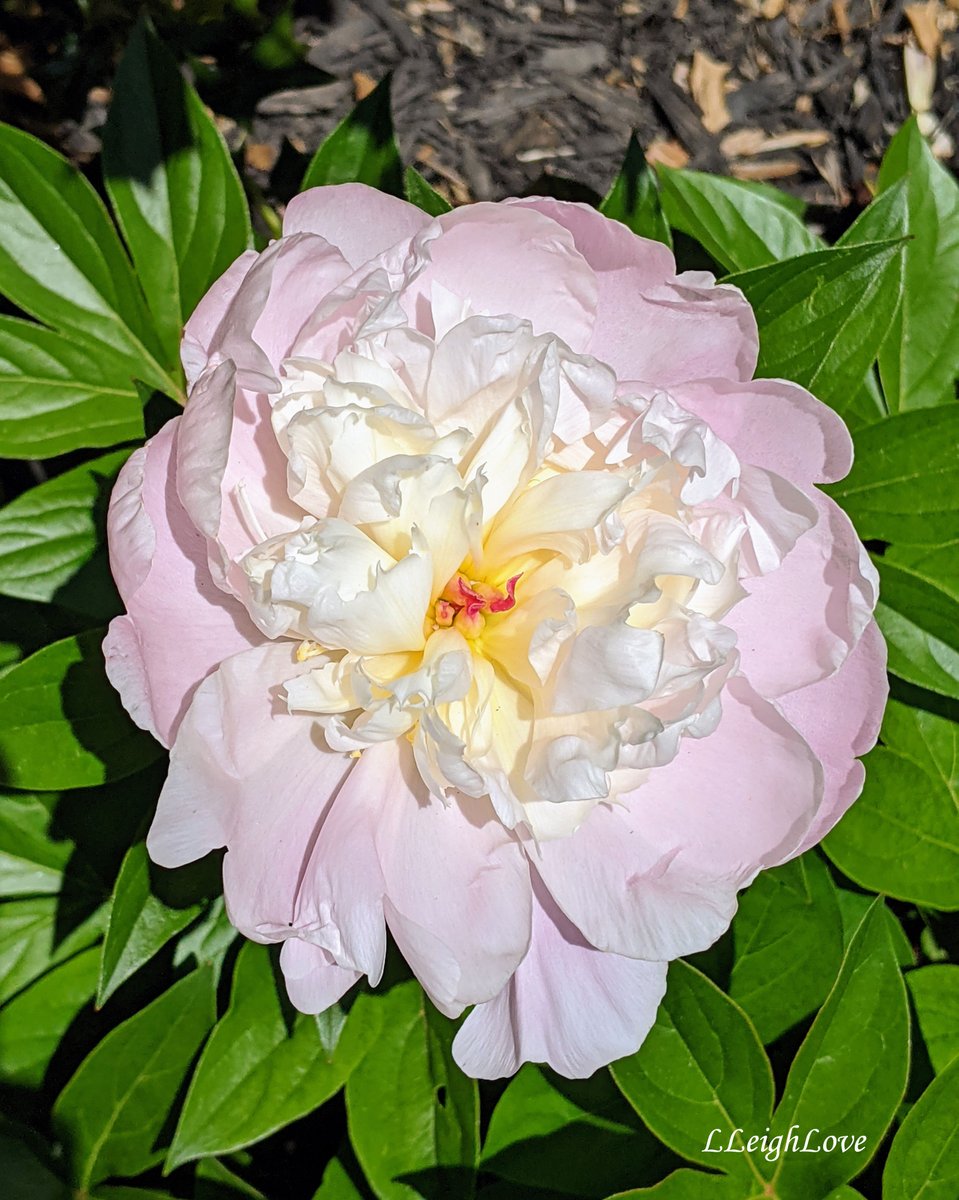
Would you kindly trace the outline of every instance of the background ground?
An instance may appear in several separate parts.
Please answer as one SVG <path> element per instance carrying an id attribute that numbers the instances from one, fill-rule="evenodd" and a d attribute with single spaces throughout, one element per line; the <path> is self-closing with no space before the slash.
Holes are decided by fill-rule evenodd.
<path id="1" fill-rule="evenodd" d="M 959 95 L 959 0 L 904 4 L 899 0 L 348 0 L 305 3 L 269 0 L 166 0 L 149 5 L 163 36 L 189 68 L 254 183 L 278 203 L 295 191 L 308 155 L 373 82 L 392 69 L 396 130 L 402 151 L 454 204 L 555 187 L 557 176 L 602 193 L 616 172 L 631 128 L 637 130 L 652 160 L 776 182 L 827 212 L 864 202 L 883 149 L 911 107 L 920 112 L 939 156 L 955 168 Z M 44 137 L 84 164 L 96 159 L 114 61 L 140 6 L 103 0 L 2 0 L 4 32 L 0 38 L 0 115 Z"/>

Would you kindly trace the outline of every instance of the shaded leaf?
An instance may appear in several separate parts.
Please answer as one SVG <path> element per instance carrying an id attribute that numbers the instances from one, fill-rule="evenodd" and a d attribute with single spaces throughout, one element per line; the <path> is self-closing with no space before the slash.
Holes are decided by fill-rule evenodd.
<path id="1" fill-rule="evenodd" d="M 405 195 L 407 200 L 431 216 L 439 216 L 452 210 L 451 206 L 427 181 L 414 167 L 407 167 L 404 175 Z"/>
<path id="2" fill-rule="evenodd" d="M 46 603 L 53 602 L 105 620 L 119 612 L 119 602 L 107 562 L 105 522 L 110 493 L 128 452 L 122 451 L 97 458 L 27 491 L 0 510 L 0 594 Z"/>
<path id="3" fill-rule="evenodd" d="M 371 1006 L 358 1000 L 332 1056 L 323 1050 L 313 1018 L 297 1014 L 291 1031 L 287 1024 L 267 948 L 246 942 L 240 953 L 235 970 L 230 1008 L 214 1030 L 193 1075 L 167 1162 L 167 1170 L 202 1156 L 228 1153 L 256 1142 L 319 1107 L 342 1087 L 378 1031 L 379 1016 Z"/>
<path id="4" fill-rule="evenodd" d="M 0 315 L 0 456 L 12 458 L 45 458 L 83 447 L 102 447 L 144 436 L 142 406 L 131 376 L 131 364 L 101 344 L 87 342 L 75 334 L 61 334 L 30 322 Z"/>
<path id="5" fill-rule="evenodd" d="M 123 709 L 119 697 L 106 678 L 101 647 L 103 630 L 95 630 L 53 643 L 10 669 L 0 680 L 0 775 L 6 783 L 25 789 L 48 790 L 95 785 L 134 773 L 160 756 L 162 749 L 150 735 L 137 728 Z"/>
<path id="6" fill-rule="evenodd" d="M 52 967 L 66 960 L 99 939 L 105 924 L 105 910 L 101 908 L 85 919 L 78 913 L 76 917 L 61 905 L 58 898 L 53 896 L 40 896 L 29 899 L 6 901 L 0 905 L 0 1004 L 15 995 Z"/>
<path id="7" fill-rule="evenodd" d="M 50 810 L 38 797 L 23 794 L 0 796 L 0 893 L 1 897 L 57 894 L 61 888 L 63 871 L 74 847 L 67 840 L 55 841 L 49 836 Z"/>
<path id="8" fill-rule="evenodd" d="M 108 923 L 102 950 L 97 999 L 98 1006 L 102 1006 L 118 987 L 156 954 L 174 936 L 192 922 L 202 909 L 199 904 L 176 907 L 169 906 L 153 893 L 149 860 L 144 842 L 131 847 L 124 859 L 111 898 Z"/>
<path id="9" fill-rule="evenodd" d="M 873 895 L 854 892 L 844 889 L 836 889 L 842 921 L 843 945 L 847 948 L 874 899 Z M 883 907 L 889 934 L 898 965 L 905 967 L 915 965 L 915 953 L 900 922 L 889 908 Z"/>
<path id="10" fill-rule="evenodd" d="M 348 1122 L 352 1147 L 373 1190 L 380 1200 L 411 1200 L 430 1188 L 430 1194 L 451 1194 L 468 1199 L 473 1190 L 478 1151 L 478 1095 L 475 1081 L 466 1077 L 453 1062 L 450 1049 L 455 1028 L 429 1004 L 415 980 L 394 986 L 389 992 L 363 997 L 379 1009 L 383 1030 L 348 1081 L 346 1091 Z"/>
<path id="11" fill-rule="evenodd" d="M 741 288 L 753 307 L 761 335 L 757 377 L 788 378 L 803 385 L 842 415 L 857 396 L 900 302 L 898 257 L 902 254 L 902 242 L 836 248 L 803 254 L 788 260 L 730 276 L 725 281 Z"/>
<path id="12" fill-rule="evenodd" d="M 606 216 L 621 222 L 638 235 L 659 241 L 672 248 L 672 239 L 668 222 L 664 214 L 660 196 L 660 189 L 656 176 L 646 161 L 644 152 L 635 134 L 631 134 L 623 164 L 609 191 L 599 206 L 599 211 Z"/>
<path id="13" fill-rule="evenodd" d="M 51 970 L 0 1009 L 0 1074 L 7 1083 L 26 1088 L 39 1089 L 49 1063 L 62 1037 L 76 1016 L 95 995 L 99 968 L 99 948 L 91 947 Z"/>
<path id="14" fill-rule="evenodd" d="M 889 144 L 877 181 L 882 194 L 903 180 L 907 199 L 906 230 L 911 236 L 904 253 L 905 283 L 902 308 L 891 323 L 890 335 L 879 356 L 880 372 L 889 407 L 894 411 L 940 404 L 954 397 L 953 382 L 959 369 L 959 187 L 949 171 L 936 161 L 912 116 Z"/>
<path id="15" fill-rule="evenodd" d="M 881 599 L 876 610 L 877 620 L 887 642 L 889 671 L 908 682 L 946 696 L 959 698 L 959 602 L 931 580 L 899 564 L 891 558 L 878 560 Z"/>
<path id="16" fill-rule="evenodd" d="M 920 1030 L 933 1068 L 937 1073 L 943 1071 L 959 1054 L 959 964 L 935 964 L 907 973 L 906 978 L 912 997 Z"/>
<path id="17" fill-rule="evenodd" d="M 794 1124 L 804 1135 L 804 1147 L 812 1129 L 818 1130 L 817 1139 L 846 1136 L 847 1145 L 819 1153 L 784 1152 L 776 1164 L 761 1161 L 779 1200 L 807 1200 L 814 1195 L 824 1196 L 859 1173 L 875 1153 L 903 1098 L 909 1065 L 909 1021 L 904 984 L 893 952 L 880 900 L 876 900 L 853 937 L 835 985 L 792 1062 L 782 1099 L 773 1118 L 771 1134 L 787 1136 Z"/>
<path id="18" fill-rule="evenodd" d="M 667 1145 L 687 1159 L 734 1174 L 762 1180 L 750 1153 L 717 1153 L 716 1147 L 743 1146 L 742 1130 L 763 1130 L 769 1123 L 773 1100 L 773 1076 L 755 1028 L 741 1009 L 703 975 L 681 960 L 670 963 L 667 992 L 649 1036 L 636 1054 L 612 1064 L 612 1076 L 648 1127 Z"/>
<path id="19" fill-rule="evenodd" d="M 240 180 L 218 129 L 147 21 L 139 20 L 118 66 L 113 86 L 113 99 L 103 135 L 103 160 L 106 185 L 169 357 L 177 355 L 183 325 L 207 289 L 251 243 L 249 212 Z"/>
<path id="20" fill-rule="evenodd" d="M 843 956 L 842 923 L 835 889 L 827 867 L 811 852 L 801 859 L 772 871 L 763 872 L 743 895 L 732 925 L 734 959 L 728 992 L 753 1022 L 764 1043 L 769 1043 L 820 1006 L 834 981 Z"/>
<path id="21" fill-rule="evenodd" d="M 897 414 L 856 433 L 856 460 L 847 478 L 824 489 L 849 513 L 861 538 L 934 546 L 959 537 L 959 405 L 952 407 Z"/>
<path id="22" fill-rule="evenodd" d="M 885 713 L 881 735 L 883 744 L 868 755 L 864 792 L 825 840 L 824 849 L 842 871 L 861 886 L 902 899 L 945 909 L 959 909 L 959 725 L 935 715 L 891 701 Z"/>
<path id="23" fill-rule="evenodd" d="M 956 1060 L 936 1077 L 909 1112 L 892 1143 L 883 1174 L 883 1200 L 953 1200 L 959 1191 L 959 1061 Z"/>
<path id="24" fill-rule="evenodd" d="M 746 271 L 822 249 L 823 242 L 804 225 L 801 219 L 781 203 L 734 180 L 700 172 L 658 167 L 663 209 L 670 225 L 696 239 L 717 262 L 731 271 Z"/>
<path id="25" fill-rule="evenodd" d="M 667 1155 L 640 1123 L 604 1071 L 584 1081 L 562 1080 L 526 1063 L 507 1086 L 493 1110 L 482 1152 L 482 1171 L 534 1188 L 553 1189 L 557 1194 L 601 1198 L 611 1191 L 656 1177 L 656 1169 Z"/>
<path id="26" fill-rule="evenodd" d="M 121 355 L 129 374 L 173 396 L 179 396 L 178 365 L 173 358 L 166 359 L 148 313 L 143 294 L 102 202 L 86 179 L 61 156 L 35 138 L 8 125 L 0 124 L 0 227 L 5 231 L 0 249 L 0 290 L 25 312 L 64 333 L 69 332 L 108 348 L 112 358 Z"/>
<path id="27" fill-rule="evenodd" d="M 608 1200 L 688 1200 L 763 1200 L 758 1194 L 756 1182 L 745 1178 L 709 1174 L 691 1169 L 680 1169 L 652 1187 L 629 1190 L 610 1196 Z"/>
<path id="28" fill-rule="evenodd" d="M 354 109 L 323 142 L 309 164 L 300 190 L 317 186 L 350 182 L 364 183 L 395 196 L 404 196 L 404 173 L 393 131 L 391 104 L 391 80 L 388 74 Z"/>
<path id="29" fill-rule="evenodd" d="M 81 1064 L 56 1101 L 52 1116 L 67 1148 L 71 1176 L 76 1186 L 87 1187 L 113 1175 L 136 1175 L 163 1160 L 164 1148 L 157 1142 L 187 1069 L 215 1018 L 212 973 L 204 968 L 183 978 L 145 1008 L 111 1031 Z"/>

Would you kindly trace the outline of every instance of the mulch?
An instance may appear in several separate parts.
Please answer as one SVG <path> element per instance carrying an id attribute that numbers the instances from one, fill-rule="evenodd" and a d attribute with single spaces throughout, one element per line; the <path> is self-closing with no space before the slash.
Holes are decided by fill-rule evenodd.
<path id="1" fill-rule="evenodd" d="M 392 71 L 396 132 L 404 157 L 454 204 L 544 190 L 585 197 L 607 190 L 634 129 L 652 161 L 772 181 L 824 210 L 860 206 L 867 200 L 884 147 L 911 109 L 917 111 L 940 159 L 959 169 L 959 0 L 637 0 L 318 0 L 293 5 L 292 35 L 304 50 L 304 61 L 285 76 L 264 74 L 252 92 L 245 67 L 217 89 L 204 92 L 204 79 L 219 52 L 193 56 L 201 92 L 215 109 L 231 147 L 242 151 L 249 174 L 269 199 L 281 204 L 295 189 L 309 155 L 375 81 Z M 109 102 L 110 54 L 84 65 L 82 96 L 56 85 L 56 69 L 70 48 L 59 32 L 56 0 L 11 0 L 5 8 L 35 15 L 0 40 L 0 111 L 88 166 L 95 160 Z M 31 63 L 47 59 L 37 76 L 56 101 L 49 100 L 31 72 Z M 177 0 L 171 6 L 186 21 L 190 10 Z"/>
<path id="2" fill-rule="evenodd" d="M 336 79 L 325 86 L 281 92 L 260 101 L 249 136 L 252 153 L 270 157 L 287 143 L 303 153 L 310 152 L 372 81 L 393 69 L 394 114 L 401 150 L 454 204 L 537 190 L 543 176 L 559 176 L 603 193 L 616 172 L 631 130 L 635 129 L 653 160 L 777 183 L 817 206 L 841 206 L 864 200 L 889 137 L 910 113 L 904 58 L 911 55 L 911 77 L 924 70 L 926 125 L 939 136 L 935 148 L 954 168 L 959 82 L 959 0 L 920 5 L 868 0 L 654 0 L 413 0 L 400 2 L 336 0 L 323 17 L 305 17 L 297 26 L 310 62 Z"/>

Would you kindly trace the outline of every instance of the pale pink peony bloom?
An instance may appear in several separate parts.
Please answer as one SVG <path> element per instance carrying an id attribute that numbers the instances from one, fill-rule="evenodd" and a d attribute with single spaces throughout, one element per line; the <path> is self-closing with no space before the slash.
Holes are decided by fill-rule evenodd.
<path id="1" fill-rule="evenodd" d="M 751 379 L 758 353 L 755 320 L 741 293 L 697 272 L 677 276 L 670 252 L 583 206 L 540 199 L 473 205 L 437 219 L 363 186 L 316 188 L 291 202 L 282 240 L 238 260 L 201 302 L 184 332 L 183 359 L 192 390 L 185 411 L 128 460 L 109 512 L 112 566 L 128 613 L 113 621 L 105 645 L 109 673 L 134 719 L 172 749 L 170 771 L 147 844 L 155 862 L 173 867 L 225 846 L 224 887 L 230 920 L 250 939 L 283 943 L 281 963 L 294 1004 L 311 1013 L 328 1007 L 362 976 L 380 979 L 389 931 L 436 1006 L 451 1017 L 474 1005 L 453 1046 L 464 1071 L 494 1078 L 532 1059 L 576 1078 L 637 1049 L 653 1022 L 671 959 L 705 949 L 729 926 L 741 887 L 817 842 L 858 795 L 886 696 L 883 645 L 872 617 L 877 578 L 846 516 L 813 485 L 847 473 L 852 445 L 842 421 L 795 383 Z"/>

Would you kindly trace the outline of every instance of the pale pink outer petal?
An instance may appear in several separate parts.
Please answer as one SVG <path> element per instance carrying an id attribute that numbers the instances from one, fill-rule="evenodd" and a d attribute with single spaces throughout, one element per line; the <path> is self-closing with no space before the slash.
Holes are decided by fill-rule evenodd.
<path id="1" fill-rule="evenodd" d="M 333 799 L 311 847 L 296 900 L 294 923 L 303 938 L 326 950 L 340 966 L 366 974 L 374 985 L 379 981 L 385 960 L 387 941 L 383 903 L 385 884 L 375 844 L 376 830 L 388 805 L 404 810 L 417 804 L 417 796 L 408 789 L 402 763 L 404 744 L 395 741 L 369 746 L 361 755 L 363 788 L 343 788 Z"/>
<path id="2" fill-rule="evenodd" d="M 267 943 L 291 934 L 295 897 L 317 828 L 332 797 L 361 762 L 324 750 L 315 722 L 307 716 L 289 714 L 281 693 L 282 683 L 311 666 L 294 662 L 294 642 L 266 644 L 230 658 L 198 688 L 172 749 L 169 772 L 146 843 L 151 858 L 161 866 L 175 867 L 202 857 L 214 848 L 228 847 L 223 864 L 224 891 L 230 920 L 247 936 Z"/>
<path id="3" fill-rule="evenodd" d="M 259 257 L 256 251 L 249 250 L 240 255 L 212 285 L 202 298 L 185 324 L 181 352 L 181 357 L 188 386 L 192 386 L 209 359 L 211 345 L 218 331 L 222 320 L 237 291 L 251 268 Z"/>
<path id="4" fill-rule="evenodd" d="M 500 991 L 525 954 L 529 943 L 531 895 L 528 865 L 521 846 L 497 819 L 489 802 L 462 796 L 446 804 L 428 795 L 410 755 L 408 765 L 408 787 L 417 795 L 414 802 L 402 807 L 392 802 L 384 807 L 376 832 L 376 844 L 387 891 L 386 913 L 391 932 L 405 958 L 438 1008 L 449 1016 L 459 1015 L 465 1005 L 487 1000 Z"/>
<path id="5" fill-rule="evenodd" d="M 751 380 L 758 358 L 758 331 L 752 310 L 742 293 L 733 286 L 716 285 L 699 276 L 680 275 L 652 288 L 645 286 L 634 267 L 607 277 L 606 286 L 601 288 L 595 328 L 586 351 L 612 367 L 620 381 L 634 381 L 645 392 L 652 388 L 667 388 L 691 379 L 714 378 L 743 381 Z M 620 390 L 638 390 L 633 384 L 622 384 Z"/>
<path id="6" fill-rule="evenodd" d="M 320 947 L 292 936 L 284 942 L 280 956 L 280 963 L 290 1000 L 299 1011 L 314 1014 L 321 1013 L 339 1000 L 361 977 L 360 972 L 339 966 L 333 960 L 329 952 Z"/>
<path id="7" fill-rule="evenodd" d="M 605 217 L 589 204 L 568 202 L 542 197 L 505 200 L 505 205 L 532 209 L 555 221 L 571 233 L 577 250 L 597 274 L 600 288 L 600 312 L 603 308 L 604 289 L 615 285 L 615 277 L 629 271 L 628 282 L 633 289 L 643 290 L 660 285 L 676 277 L 675 260 L 670 250 L 662 243 L 636 235 L 622 222 Z"/>
<path id="8" fill-rule="evenodd" d="M 272 428 L 270 396 L 255 389 L 268 387 L 307 318 L 324 297 L 349 275 L 350 267 L 335 248 L 317 236 L 301 234 L 271 245 L 246 273 L 208 342 L 209 364 L 198 374 L 184 413 L 179 449 L 178 488 L 182 503 L 198 527 L 234 562 L 264 538 L 294 530 L 303 514 L 289 498 L 286 483 L 287 462 Z"/>
<path id="9" fill-rule="evenodd" d="M 431 223 L 431 218 L 413 205 L 363 184 L 348 183 L 311 188 L 294 197 L 287 207 L 283 222 L 283 235 L 305 232 L 319 235 L 335 246 L 353 268 L 361 266 L 399 242 L 410 238 Z"/>
<path id="10" fill-rule="evenodd" d="M 861 793 L 866 772 L 858 759 L 876 744 L 889 689 L 886 671 L 886 645 L 875 621 L 871 621 L 856 646 L 835 674 L 817 683 L 782 696 L 775 702 L 793 726 L 800 732 L 823 763 L 825 788 L 823 802 L 810 828 L 795 853 L 801 853 L 824 837 Z"/>
<path id="11" fill-rule="evenodd" d="M 722 716 L 717 730 L 702 739 L 684 738 L 673 762 L 653 769 L 639 788 L 595 809 L 574 835 L 528 848 L 529 855 L 560 908 L 597 949 L 649 959 L 670 959 L 704 949 L 724 932 L 736 909 L 736 891 L 750 882 L 760 870 L 791 858 L 807 831 L 822 797 L 822 768 L 804 740 L 771 704 L 759 697 L 742 677 L 731 677 L 722 695 Z"/>
<path id="12" fill-rule="evenodd" d="M 127 614 L 113 620 L 104 643 L 107 673 L 135 721 L 169 747 L 197 685 L 225 658 L 264 640 L 241 606 L 216 588 L 206 568 L 206 544 L 184 512 L 175 492 L 172 468 L 180 422 L 177 417 L 130 457 L 120 474 L 112 496 L 107 523 L 111 565 Z"/>
<path id="13" fill-rule="evenodd" d="M 833 482 L 844 477 L 851 468 L 853 451 L 851 436 L 841 417 L 803 388 L 792 382 L 774 379 L 737 382 L 721 379 L 706 379 L 679 384 L 670 392 L 679 405 L 703 419 L 717 436 L 729 445 L 741 461 L 765 468 L 803 487 L 818 483 Z"/>
<path id="14" fill-rule="evenodd" d="M 597 298 L 596 277 L 565 228 L 533 209 L 479 202 L 445 214 L 436 220 L 443 233 L 426 247 L 430 261 L 399 298 L 414 327 L 433 333 L 431 289 L 435 284 L 469 305 L 469 314 L 496 316 L 517 314 L 531 323 L 534 334 L 554 333 L 579 354 L 585 350 L 593 329 Z"/>
<path id="15" fill-rule="evenodd" d="M 859 639 L 871 618 L 877 595 L 877 575 L 847 515 L 830 499 L 813 487 L 809 494 L 819 513 L 818 523 L 802 535 L 779 567 L 768 574 L 743 581 L 748 594 L 722 620 L 737 633 L 742 671 L 760 694 L 771 699 L 828 677 L 836 671 Z"/>
<path id="16" fill-rule="evenodd" d="M 490 1079 L 513 1074 L 523 1062 L 545 1062 L 566 1078 L 585 1078 L 612 1061 L 636 1052 L 654 1023 L 658 1006 L 665 992 L 667 963 L 643 961 L 594 950 L 556 906 L 534 876 L 533 934 L 529 952 L 503 990 L 493 999 L 474 1008 L 453 1040 L 453 1055 L 460 1067 L 471 1076 Z"/>

